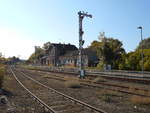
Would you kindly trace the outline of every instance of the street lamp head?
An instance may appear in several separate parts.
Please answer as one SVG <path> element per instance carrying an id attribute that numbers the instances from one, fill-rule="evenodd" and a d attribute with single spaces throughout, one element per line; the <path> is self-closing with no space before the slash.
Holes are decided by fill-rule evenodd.
<path id="1" fill-rule="evenodd" d="M 142 29 L 142 26 L 140 26 L 136 29 Z"/>

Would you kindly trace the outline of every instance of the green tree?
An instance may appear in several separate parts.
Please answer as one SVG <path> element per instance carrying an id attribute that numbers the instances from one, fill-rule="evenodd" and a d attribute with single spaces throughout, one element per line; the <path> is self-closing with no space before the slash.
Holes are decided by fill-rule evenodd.
<path id="1" fill-rule="evenodd" d="M 113 69 L 118 69 L 119 63 L 121 59 L 122 54 L 125 54 L 125 51 L 123 47 L 121 46 L 123 46 L 122 42 L 117 39 L 104 37 L 105 38 L 101 39 L 101 43 L 103 43 L 100 45 L 103 45 L 99 48 L 100 52 L 99 50 L 100 55 L 99 53 L 100 57 L 99 55 L 100 59 L 100 62 L 102 62 L 102 64 L 107 64 L 105 65 L 109 64 L 111 65 Z"/>
<path id="2" fill-rule="evenodd" d="M 143 51 L 140 49 L 133 52 L 130 52 L 124 56 L 122 56 L 122 60 L 123 59 L 121 63 L 120 61 L 119 68 L 119 69 L 128 70 L 136 70 L 141 71 L 142 63 L 141 52 Z M 143 49 L 144 57 L 144 70 L 146 71 L 150 71 L 150 49 Z"/>
<path id="3" fill-rule="evenodd" d="M 45 52 L 43 51 L 45 50 L 39 47 L 35 47 L 35 52 L 31 54 L 31 55 L 28 60 L 28 62 L 34 62 L 35 60 L 39 60 L 39 58 L 41 58 L 44 54 Z"/>
<path id="4" fill-rule="evenodd" d="M 137 48 L 137 50 L 142 48 L 143 46 L 143 49 L 150 49 L 150 37 L 147 38 L 140 42 Z"/>
<path id="5" fill-rule="evenodd" d="M 94 49 L 95 50 L 96 50 L 98 56 L 100 60 L 100 61 L 98 65 L 99 68 L 103 68 L 104 65 L 107 64 L 105 65 L 109 64 L 113 67 L 111 68 L 118 69 L 119 63 L 119 62 L 121 59 L 122 54 L 125 54 L 125 51 L 123 47 L 121 46 L 123 46 L 122 42 L 117 39 L 112 38 L 108 38 L 103 34 L 105 33 L 100 33 L 100 35 L 98 37 L 99 40 L 97 41 L 93 41 L 89 47 L 90 48 Z"/>
<path id="6" fill-rule="evenodd" d="M 99 56 L 99 50 L 102 46 L 102 43 L 99 41 L 94 40 L 88 48 L 89 49 L 96 52 L 97 56 Z"/>
<path id="7" fill-rule="evenodd" d="M 146 71 L 150 71 L 150 58 L 148 58 L 144 64 L 144 70 Z"/>
<path id="8" fill-rule="evenodd" d="M 46 42 L 45 44 L 44 42 L 43 49 L 47 50 L 45 49 L 48 49 L 51 44 L 50 42 Z"/>
<path id="9" fill-rule="evenodd" d="M 138 70 L 140 67 L 140 62 L 139 64 L 140 60 L 140 53 L 138 52 L 132 52 L 128 53 L 128 55 L 126 56 L 125 65 L 125 69 L 132 70 Z"/>

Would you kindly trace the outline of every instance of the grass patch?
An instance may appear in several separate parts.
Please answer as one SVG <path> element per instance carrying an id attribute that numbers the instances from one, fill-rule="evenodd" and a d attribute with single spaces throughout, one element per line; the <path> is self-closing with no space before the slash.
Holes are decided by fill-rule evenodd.
<path id="1" fill-rule="evenodd" d="M 41 76 L 44 78 L 51 78 L 50 75 L 43 75 L 45 76 Z"/>
<path id="2" fill-rule="evenodd" d="M 38 85 L 37 84 L 32 82 L 32 81 L 26 79 L 25 81 L 24 79 L 24 83 L 27 85 L 25 85 L 28 89 L 29 87 L 35 90 L 38 90 L 42 87 Z"/>
<path id="3" fill-rule="evenodd" d="M 129 91 L 132 92 L 137 92 L 139 94 L 145 95 L 149 95 L 150 94 L 149 91 L 139 90 L 138 91 L 136 87 L 129 87 Z"/>
<path id="4" fill-rule="evenodd" d="M 137 96 L 133 96 L 129 98 L 130 102 L 134 103 L 132 104 L 143 105 L 150 105 L 150 98 L 146 97 Z"/>
<path id="5" fill-rule="evenodd" d="M 78 81 L 80 79 L 76 77 L 74 77 L 68 76 L 70 77 L 66 76 L 63 78 L 68 81 Z"/>
<path id="6" fill-rule="evenodd" d="M 113 102 L 113 98 L 116 97 L 121 97 L 121 94 L 115 91 L 105 90 L 101 90 L 100 95 L 100 99 L 101 99 L 106 102 L 111 103 L 109 102 Z"/>
<path id="7" fill-rule="evenodd" d="M 64 83 L 66 87 L 71 88 L 81 88 L 80 82 L 75 80 L 70 80 L 72 81 L 67 81 Z"/>
<path id="8" fill-rule="evenodd" d="M 94 83 L 99 82 L 106 82 L 106 79 L 105 79 L 101 77 L 98 77 L 94 79 L 93 82 L 96 82 Z"/>
<path id="9" fill-rule="evenodd" d="M 21 67 L 31 70 L 38 70 L 38 68 L 33 66 L 26 65 L 22 65 Z"/>
<path id="10" fill-rule="evenodd" d="M 107 95 L 103 95 L 102 97 L 101 95 L 101 99 L 104 101 L 109 103 L 113 101 L 112 100 L 111 97 Z"/>

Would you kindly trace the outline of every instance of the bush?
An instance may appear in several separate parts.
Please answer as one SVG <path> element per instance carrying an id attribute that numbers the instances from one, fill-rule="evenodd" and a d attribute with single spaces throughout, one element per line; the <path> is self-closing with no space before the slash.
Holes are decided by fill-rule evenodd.
<path id="1" fill-rule="evenodd" d="M 4 66 L 1 65 L 0 68 L 0 88 L 2 88 L 3 81 L 6 70 Z"/>
<path id="2" fill-rule="evenodd" d="M 104 70 L 104 63 L 103 62 L 99 62 L 99 65 L 98 63 L 97 67 L 99 70 Z"/>
<path id="3" fill-rule="evenodd" d="M 150 71 L 150 59 L 148 59 L 144 64 L 144 68 L 146 71 Z"/>

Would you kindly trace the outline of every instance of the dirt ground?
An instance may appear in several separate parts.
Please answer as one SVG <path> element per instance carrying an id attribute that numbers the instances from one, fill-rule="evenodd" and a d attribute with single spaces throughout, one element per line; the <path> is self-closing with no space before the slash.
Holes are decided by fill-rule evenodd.
<path id="1" fill-rule="evenodd" d="M 62 81 L 56 80 L 46 77 L 45 78 L 45 74 L 38 74 L 38 73 L 36 70 L 33 75 L 30 75 L 43 83 L 47 84 L 47 85 L 56 89 L 62 92 L 75 98 L 83 101 L 98 108 L 103 109 L 109 113 L 150 113 L 150 108 L 149 110 L 150 104 L 150 102 L 148 98 L 145 99 L 145 98 L 131 95 L 120 93 L 113 91 L 106 90 L 105 87 L 101 88 L 79 87 L 81 88 L 70 88 L 66 87 L 64 82 Z M 143 100 L 147 100 L 147 102 L 145 101 Z M 148 87 L 150 86 L 145 85 Z M 128 84 L 131 85 L 131 84 L 132 83 Z M 51 75 L 52 77 L 52 74 Z"/>
<path id="2" fill-rule="evenodd" d="M 58 80 L 51 79 L 47 77 L 45 77 L 45 74 L 39 74 L 39 72 L 35 71 L 33 72 L 35 73 L 30 76 L 34 78 L 39 81 L 57 90 L 73 97 L 80 100 L 84 101 L 84 102 L 96 107 L 104 110 L 108 112 L 109 113 L 150 113 L 150 103 L 149 99 L 144 100 L 143 98 L 126 94 L 116 92 L 107 90 L 106 91 L 105 87 L 100 88 L 96 88 L 84 87 L 83 86 L 76 88 L 71 88 L 67 86 L 65 82 Z M 17 113 L 21 113 L 24 109 L 24 113 L 29 113 L 29 108 L 32 109 L 30 108 L 34 109 L 33 105 L 38 107 L 35 102 L 32 101 L 31 97 L 27 94 L 25 90 L 22 89 L 11 75 L 11 73 L 7 73 L 7 74 L 5 77 L 4 85 L 3 90 L 4 88 L 7 93 L 8 94 L 4 94 L 7 98 L 8 99 L 8 103 L 6 104 L 0 104 L 0 113 L 5 113 L 9 112 L 14 111 Z M 48 98 L 48 94 L 44 94 L 46 98 L 47 96 Z M 30 81 L 30 85 L 32 86 L 32 84 Z M 37 110 L 37 113 L 40 111 L 38 110 Z"/>
<path id="3" fill-rule="evenodd" d="M 3 90 L 0 96 L 0 97 L 4 97 L 8 100 L 7 101 L 6 103 L 0 103 L 0 113 L 42 113 L 39 111 L 41 111 L 41 107 L 40 106 L 37 102 L 33 101 L 33 100 L 29 95 L 16 81 L 10 72 L 7 72 L 7 73 L 4 78 L 4 82 L 2 90 Z M 35 109 L 36 107 L 36 111 Z"/>

